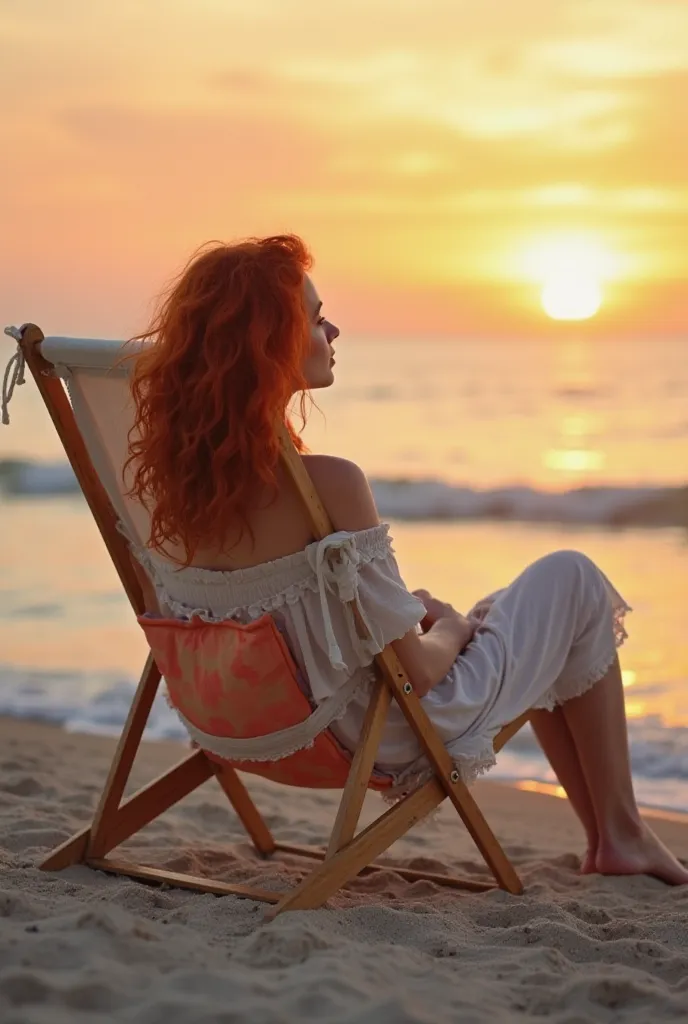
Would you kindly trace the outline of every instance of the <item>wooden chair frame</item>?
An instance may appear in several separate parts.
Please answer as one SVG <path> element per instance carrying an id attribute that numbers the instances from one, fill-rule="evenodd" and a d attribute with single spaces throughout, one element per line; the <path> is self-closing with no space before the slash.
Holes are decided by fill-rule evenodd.
<path id="1" fill-rule="evenodd" d="M 379 682 L 371 698 L 364 724 L 326 850 L 276 842 L 235 769 L 213 763 L 201 749 L 188 755 L 170 769 L 122 802 L 123 795 L 161 677 L 152 654 L 147 659 L 92 823 L 52 851 L 41 865 L 42 870 L 59 870 L 77 863 L 148 882 L 161 883 L 222 895 L 233 895 L 275 904 L 273 915 L 284 910 L 317 908 L 357 874 L 384 869 L 373 861 L 446 798 L 451 801 L 500 887 L 515 895 L 522 892 L 521 882 L 437 734 L 390 645 L 375 659 Z M 109 857 L 112 850 L 212 777 L 216 778 L 260 855 L 267 858 L 280 851 L 320 862 L 292 890 L 280 893 L 160 869 Z M 40 351 L 44 335 L 36 325 L 26 324 L 19 343 L 135 614 L 145 611 L 141 574 L 117 525 L 117 515 L 91 461 L 63 385 Z M 390 701 L 396 700 L 433 768 L 435 776 L 355 834 Z M 285 429 L 282 438 L 282 459 L 305 505 L 316 540 L 330 534 L 333 526 Z M 495 884 L 394 867 L 407 880 L 423 879 L 476 892 L 494 888 Z M 493 746 L 498 751 L 528 719 L 527 713 L 500 731 Z"/>

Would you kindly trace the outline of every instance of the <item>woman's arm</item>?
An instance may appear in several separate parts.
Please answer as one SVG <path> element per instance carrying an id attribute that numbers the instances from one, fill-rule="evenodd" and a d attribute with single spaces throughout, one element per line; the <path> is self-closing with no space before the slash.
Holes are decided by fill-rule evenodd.
<path id="1" fill-rule="evenodd" d="M 418 695 L 423 696 L 442 681 L 459 653 L 466 647 L 476 627 L 446 603 L 438 601 L 424 590 L 416 593 L 426 606 L 427 616 L 423 623 L 423 635 L 411 630 L 400 640 L 394 642 L 392 646 Z M 380 519 L 368 481 L 360 467 L 350 461 L 330 456 L 304 456 L 304 461 L 316 489 L 332 521 L 335 530 L 359 531 L 379 525 Z"/>
<path id="2" fill-rule="evenodd" d="M 426 606 L 427 615 L 420 626 L 425 630 L 421 635 L 412 630 L 392 646 L 420 698 L 424 696 L 445 678 L 456 658 L 466 647 L 474 635 L 476 624 L 470 621 L 448 604 L 437 600 L 425 591 L 414 591 Z"/>

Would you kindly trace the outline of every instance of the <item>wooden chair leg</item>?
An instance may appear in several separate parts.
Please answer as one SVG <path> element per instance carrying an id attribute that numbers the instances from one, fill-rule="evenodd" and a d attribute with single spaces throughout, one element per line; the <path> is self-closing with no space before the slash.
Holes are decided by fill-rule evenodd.
<path id="1" fill-rule="evenodd" d="M 524 891 L 519 877 L 501 845 L 495 837 L 479 807 L 465 783 L 459 781 L 453 784 L 453 790 L 450 798 L 472 838 L 501 888 L 515 895 L 519 895 Z"/>
<path id="2" fill-rule="evenodd" d="M 216 777 L 218 781 L 257 849 L 262 856 L 269 856 L 276 851 L 276 842 L 270 830 L 236 771 L 230 765 L 221 765 L 211 762 Z"/>
<path id="3" fill-rule="evenodd" d="M 352 834 L 345 840 L 343 829 L 339 835 L 341 846 L 336 850 L 332 850 L 332 840 L 322 864 L 284 897 L 269 915 L 273 916 L 286 910 L 317 908 L 354 876 L 367 868 L 376 868 L 370 863 L 448 796 L 441 780 L 436 777 L 393 807 L 354 838 Z M 460 782 L 453 783 L 456 792 L 452 800 L 469 832 L 501 887 L 514 894 L 523 892 L 521 882 L 465 784 Z M 528 720 L 527 712 L 502 729 L 495 740 L 494 748 L 497 752 Z M 376 713 L 369 707 L 366 719 L 372 737 Z M 342 801 L 338 817 L 347 820 Z M 366 746 L 361 742 L 356 757 Z M 475 890 L 487 888 L 477 882 Z M 377 741 L 372 748 L 373 759 L 377 748 Z"/>
<path id="4" fill-rule="evenodd" d="M 92 857 L 103 857 L 107 851 L 101 839 L 120 805 L 142 737 L 160 681 L 161 675 L 151 653 L 149 653 L 123 730 L 121 734 L 105 785 L 91 826 L 88 847 L 88 855 Z"/>
<path id="5" fill-rule="evenodd" d="M 196 751 L 185 758 L 172 768 L 125 800 L 110 821 L 102 839 L 103 853 L 96 856 L 104 856 L 206 782 L 213 774 L 213 767 L 203 751 Z M 91 859 L 91 854 L 87 851 L 87 860 Z"/>
<path id="6" fill-rule="evenodd" d="M 387 811 L 373 823 L 363 830 L 342 849 L 321 863 L 302 882 L 287 893 L 276 906 L 275 914 L 287 910 L 314 909 L 320 906 L 343 885 L 354 877 L 445 799 L 444 789 L 437 779 L 432 779 Z"/>
<path id="7" fill-rule="evenodd" d="M 202 751 L 196 751 L 128 798 L 107 820 L 107 827 L 100 830 L 99 845 L 104 852 L 97 857 L 102 857 L 197 788 L 213 775 L 213 766 Z M 88 853 L 88 841 L 93 826 L 89 825 L 50 853 L 41 866 L 41 870 L 52 871 L 60 870 L 75 863 L 97 859 Z"/>
<path id="8" fill-rule="evenodd" d="M 410 686 L 407 693 L 404 683 L 405 673 L 393 652 L 385 650 L 383 668 L 386 681 L 420 743 L 453 805 L 500 886 L 513 894 L 520 894 L 523 890 L 518 876 L 467 787 L 454 768 L 450 755 L 439 737 L 418 697 Z"/>
<path id="9" fill-rule="evenodd" d="M 46 858 L 40 865 L 40 870 L 49 871 L 59 871 L 76 864 L 84 863 L 92 828 L 89 825 L 52 850 Z"/>
<path id="10" fill-rule="evenodd" d="M 330 838 L 326 854 L 328 858 L 344 846 L 354 837 L 373 768 L 382 733 L 391 701 L 391 693 L 386 685 L 378 683 L 369 703 L 366 713 L 358 745 L 354 755 Z"/>

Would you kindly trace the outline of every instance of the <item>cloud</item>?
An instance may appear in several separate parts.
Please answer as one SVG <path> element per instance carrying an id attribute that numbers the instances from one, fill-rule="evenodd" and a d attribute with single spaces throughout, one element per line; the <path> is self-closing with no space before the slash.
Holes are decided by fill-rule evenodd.
<path id="1" fill-rule="evenodd" d="M 327 4 L 273 0 L 169 0 L 165 5 L 122 0 L 114 6 L 93 0 L 1 0 L 0 21 L 8 55 L 0 68 L 0 90 L 12 100 L 0 105 L 0 121 L 6 157 L 0 167 L 0 218 L 7 233 L 19 238 L 19 254 L 47 281 L 58 259 L 61 289 L 79 280 L 105 294 L 108 279 L 126 281 L 123 294 L 138 295 L 171 270 L 204 238 L 289 229 L 307 235 L 330 282 L 405 289 L 444 287 L 447 281 L 477 288 L 471 308 L 480 309 L 485 281 L 499 285 L 503 253 L 539 231 L 587 227 L 644 258 L 655 276 L 688 277 L 687 140 L 681 131 L 688 80 L 688 8 L 677 0 L 522 0 L 426 1 L 422 14 L 416 0 L 334 0 Z M 4 288 L 15 287 L 21 270 L 1 254 Z"/>

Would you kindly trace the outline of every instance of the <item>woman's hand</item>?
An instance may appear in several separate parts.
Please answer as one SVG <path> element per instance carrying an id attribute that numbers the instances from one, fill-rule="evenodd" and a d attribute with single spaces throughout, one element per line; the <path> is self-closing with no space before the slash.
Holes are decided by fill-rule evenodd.
<path id="1" fill-rule="evenodd" d="M 453 608 L 451 604 L 435 598 L 426 590 L 417 590 L 413 593 L 424 605 L 426 613 L 421 623 L 422 636 L 413 628 L 400 640 L 393 642 L 394 650 L 407 673 L 417 695 L 421 698 L 444 680 L 458 657 L 471 642 L 478 624 L 471 621 Z"/>
<path id="2" fill-rule="evenodd" d="M 478 623 L 482 623 L 487 616 L 493 604 L 493 600 L 489 598 L 485 598 L 476 604 L 470 611 L 468 617 Z"/>
<path id="3" fill-rule="evenodd" d="M 503 592 L 503 590 L 498 590 L 482 599 L 474 605 L 468 613 L 468 619 L 474 620 L 478 623 L 482 623 L 489 613 L 493 605 L 497 599 Z"/>
<path id="4" fill-rule="evenodd" d="M 472 621 L 454 609 L 450 603 L 442 601 L 436 598 L 426 590 L 421 589 L 413 591 L 414 595 L 424 604 L 427 613 L 420 624 L 423 633 L 428 633 L 436 624 L 443 622 L 454 630 L 459 644 L 459 652 L 463 650 L 470 642 L 478 625 L 477 621 Z"/>
<path id="5" fill-rule="evenodd" d="M 422 630 L 425 634 L 440 618 L 449 618 L 456 614 L 451 604 L 442 601 L 436 598 L 428 591 L 423 589 L 413 591 L 413 593 L 423 604 L 426 610 L 426 614 L 420 624 Z"/>

